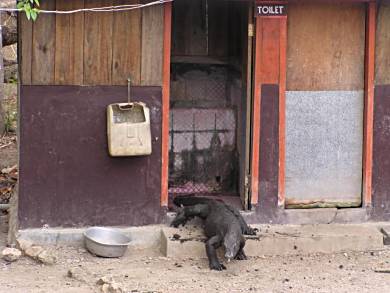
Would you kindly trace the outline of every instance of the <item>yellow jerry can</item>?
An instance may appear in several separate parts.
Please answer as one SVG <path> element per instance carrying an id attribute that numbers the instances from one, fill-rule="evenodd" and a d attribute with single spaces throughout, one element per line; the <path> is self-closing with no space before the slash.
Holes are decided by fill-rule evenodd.
<path id="1" fill-rule="evenodd" d="M 152 152 L 151 133 L 150 124 L 150 112 L 148 107 L 142 102 L 134 102 L 132 103 L 117 103 L 108 105 L 107 110 L 107 129 L 109 154 L 112 156 L 135 156 L 150 155 Z"/>

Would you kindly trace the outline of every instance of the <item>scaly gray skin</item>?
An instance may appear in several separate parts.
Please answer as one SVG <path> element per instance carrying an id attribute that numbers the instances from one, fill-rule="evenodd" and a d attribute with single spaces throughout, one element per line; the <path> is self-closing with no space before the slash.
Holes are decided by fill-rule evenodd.
<path id="1" fill-rule="evenodd" d="M 225 247 L 225 256 L 229 261 L 232 259 L 243 260 L 247 259 L 243 249 L 245 245 L 245 239 L 242 234 L 255 235 L 255 231 L 247 225 L 238 210 L 224 203 L 210 199 L 190 196 L 184 196 L 174 198 L 174 203 L 178 206 L 185 206 L 179 212 L 171 224 L 171 226 L 177 227 L 181 224 L 184 226 L 187 221 L 197 216 L 204 220 L 204 230 L 207 238 L 206 245 L 206 250 L 209 261 L 210 270 L 222 270 L 227 268 L 220 263 L 215 250 L 221 246 Z"/>

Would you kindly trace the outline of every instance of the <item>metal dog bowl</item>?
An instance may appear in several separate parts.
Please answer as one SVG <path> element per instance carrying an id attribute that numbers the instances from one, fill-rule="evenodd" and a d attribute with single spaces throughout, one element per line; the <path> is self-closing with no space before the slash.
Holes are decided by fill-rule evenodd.
<path id="1" fill-rule="evenodd" d="M 130 238 L 125 235 L 117 229 L 102 227 L 92 227 L 87 229 L 84 233 L 84 237 L 85 243 L 86 248 L 93 254 L 104 257 L 118 257 L 123 256 L 130 242 Z"/>

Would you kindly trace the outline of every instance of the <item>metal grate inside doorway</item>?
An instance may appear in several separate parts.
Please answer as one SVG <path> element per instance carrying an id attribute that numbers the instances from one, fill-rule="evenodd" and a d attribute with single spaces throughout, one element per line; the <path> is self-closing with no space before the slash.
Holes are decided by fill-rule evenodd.
<path id="1" fill-rule="evenodd" d="M 238 175 L 238 158 L 236 145 L 237 121 L 237 109 L 231 97 L 231 86 L 228 82 L 228 71 L 224 68 L 209 68 L 204 71 L 198 69 L 190 70 L 179 76 L 175 75 L 175 79 L 171 84 L 172 91 L 171 98 L 170 126 L 169 173 L 169 191 L 170 195 L 194 193 L 237 193 Z"/>

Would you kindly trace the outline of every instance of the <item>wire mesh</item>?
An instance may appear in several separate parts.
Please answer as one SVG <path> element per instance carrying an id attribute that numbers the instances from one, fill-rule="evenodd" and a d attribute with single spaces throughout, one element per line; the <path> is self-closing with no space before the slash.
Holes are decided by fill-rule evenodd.
<path id="1" fill-rule="evenodd" d="M 208 193 L 233 193 L 237 191 L 238 165 L 236 142 L 237 112 L 235 107 L 230 102 L 226 71 L 221 70 L 208 73 L 192 72 L 173 85 L 172 102 L 176 107 L 171 108 L 170 114 L 169 189 L 169 194 Z"/>

